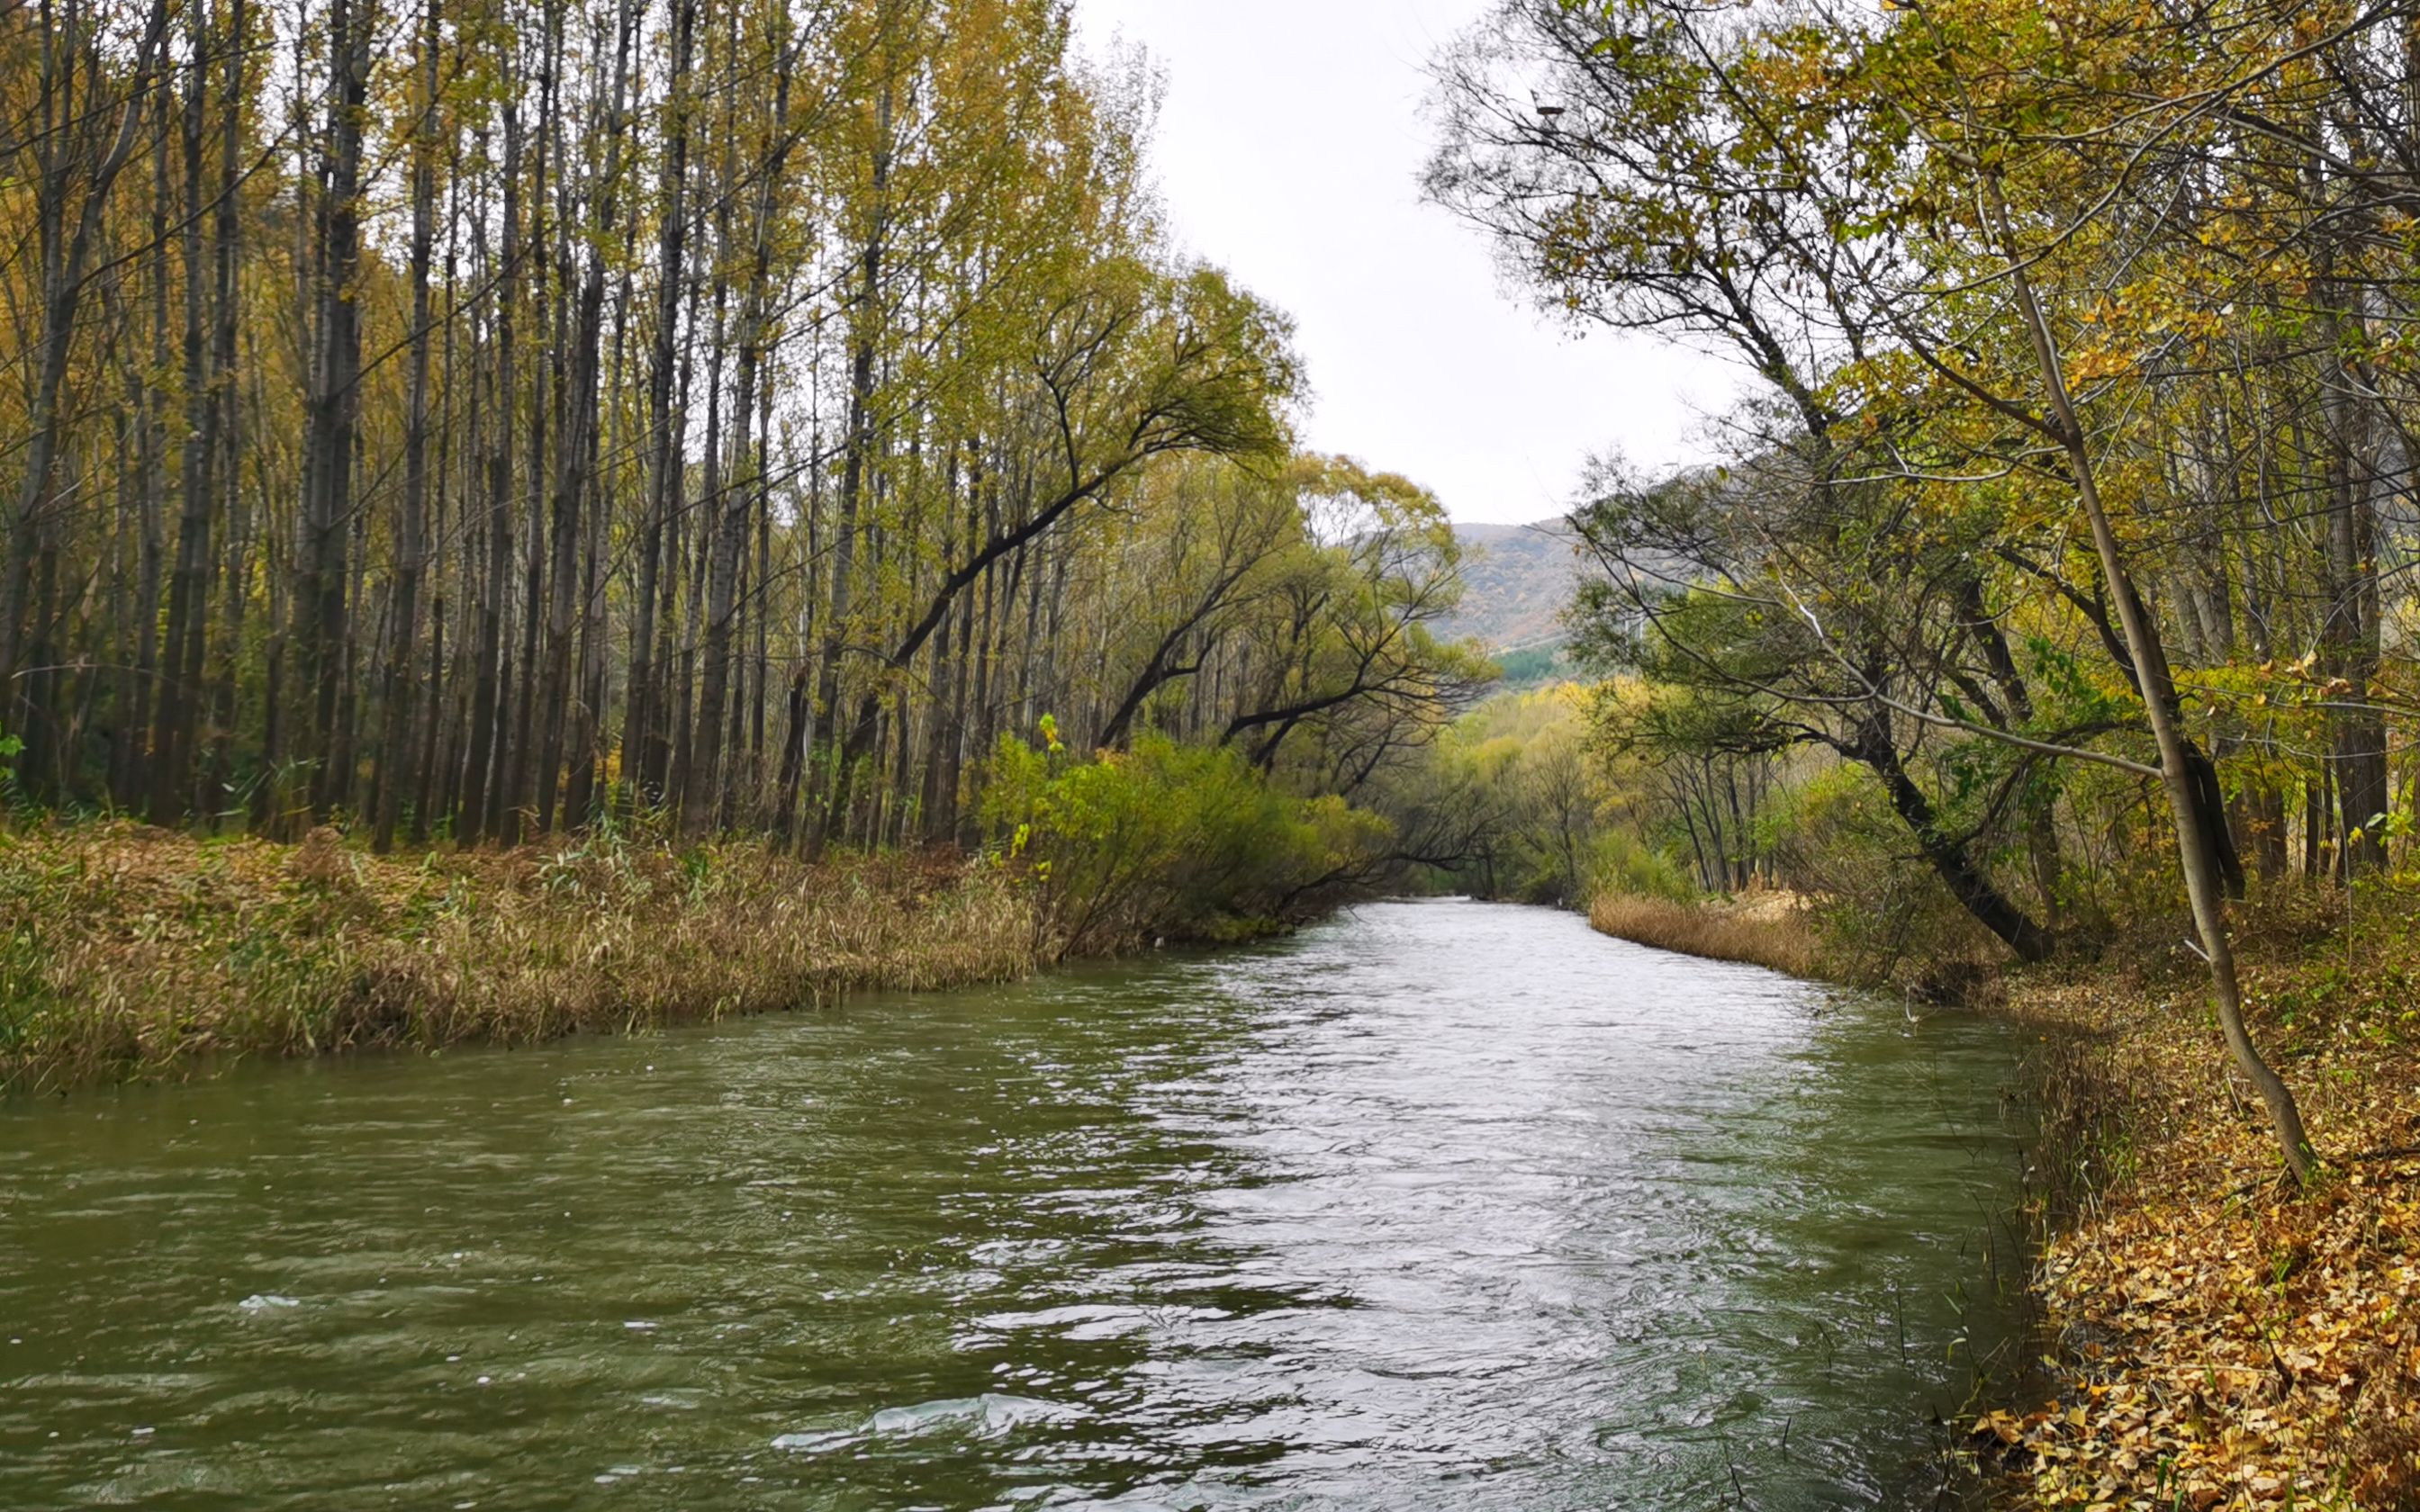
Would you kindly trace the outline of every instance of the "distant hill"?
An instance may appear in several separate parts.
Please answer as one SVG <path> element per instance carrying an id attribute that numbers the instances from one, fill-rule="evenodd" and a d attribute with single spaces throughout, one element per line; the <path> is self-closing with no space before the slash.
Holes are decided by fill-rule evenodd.
<path id="1" fill-rule="evenodd" d="M 1462 569 L 1466 590 L 1455 613 L 1440 627 L 1448 637 L 1476 639 L 1494 653 L 1557 648 L 1566 636 L 1559 617 L 1572 599 L 1580 572 L 1568 525 L 1559 518 L 1525 525 L 1457 524 L 1454 532 L 1465 551 Z"/>

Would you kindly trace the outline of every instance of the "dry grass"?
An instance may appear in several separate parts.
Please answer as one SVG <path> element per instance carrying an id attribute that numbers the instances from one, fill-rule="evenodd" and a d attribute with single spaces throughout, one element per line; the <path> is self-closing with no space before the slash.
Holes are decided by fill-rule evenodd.
<path id="1" fill-rule="evenodd" d="M 2011 1006 L 2047 1039 L 2048 1127 L 2036 1174 L 2065 1202 L 2044 1244 L 2039 1283 L 2052 1336 L 2054 1399 L 1983 1419 L 1978 1442 L 2010 1472 L 2009 1505 L 2146 1509 L 2420 1507 L 2420 895 L 2376 893 L 2350 918 L 2342 893 L 2284 893 L 2245 911 L 2239 930 L 2257 1036 L 2297 1091 L 2330 1169 L 2305 1193 L 2288 1189 L 2266 1121 L 2227 1064 L 2194 962 L 2145 951 L 2119 967 L 2020 975 Z"/>
<path id="2" fill-rule="evenodd" d="M 1783 892 L 1749 894 L 1734 902 L 1685 903 L 1635 894 L 1606 893 L 1592 901 L 1590 922 L 1598 932 L 1647 946 L 1711 959 L 1748 963 L 1800 976 L 1817 975 L 1821 955 L 1817 935 L 1797 898 Z"/>
<path id="3" fill-rule="evenodd" d="M 305 1055 L 358 1046 L 535 1042 L 580 1030 L 627 1031 L 815 1004 L 855 989 L 935 987 L 1018 977 L 1034 968 L 1037 930 L 1031 906 L 993 875 L 944 860 L 810 867 L 745 844 L 685 850 L 594 840 L 555 849 L 372 858 L 320 830 L 298 847 L 248 840 L 208 841 L 127 825 L 92 825 L 0 835 L 0 1088 L 54 1089 L 105 1077 L 178 1075 L 214 1057 Z"/>

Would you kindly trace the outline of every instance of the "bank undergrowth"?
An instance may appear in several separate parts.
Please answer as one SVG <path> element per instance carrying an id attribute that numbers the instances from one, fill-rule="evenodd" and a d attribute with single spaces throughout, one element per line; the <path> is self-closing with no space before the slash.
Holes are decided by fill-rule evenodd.
<path id="1" fill-rule="evenodd" d="M 2036 1178 L 2047 1210 L 2037 1285 L 2045 1310 L 2051 1396 L 1984 1418 L 1976 1430 L 1982 1460 L 2006 1472 L 2010 1505 L 2149 1509 L 2287 1506 L 2386 1512 L 2420 1507 L 2420 890 L 2407 882 L 2339 890 L 2281 887 L 2255 899 L 2237 920 L 2254 1027 L 2300 1094 L 2328 1166 L 2307 1193 L 2288 1183 L 2257 1100 L 2229 1064 L 2206 1001 L 2199 964 L 2151 928 L 2096 961 L 2012 974 L 2009 1008 L 2046 1045 L 2035 1079 L 2045 1104 Z"/>
<path id="2" fill-rule="evenodd" d="M 2308 1194 L 2287 1182 L 2258 1101 L 2231 1068 L 2179 921 L 2151 914 L 2086 953 L 1979 977 L 1969 941 L 1957 937 L 1900 955 L 1893 984 L 1913 992 L 1925 985 L 2009 1016 L 2031 1042 L 2016 1088 L 2033 1127 L 2024 1188 L 2039 1254 L 2031 1286 L 2042 1319 L 2040 1372 L 2022 1396 L 1976 1419 L 1965 1453 L 2004 1506 L 2169 1512 L 2292 1506 L 2327 1512 L 2400 1512 L 2420 1507 L 2420 887 L 2408 880 L 2354 889 L 2283 885 L 2257 893 L 2236 920 L 2255 1030 L 2302 1096 L 2330 1168 Z M 1751 894 L 1732 903 L 1600 896 L 1590 914 L 1600 931 L 1663 948 L 1849 981 L 1875 959 L 1858 930 L 1833 923 L 1824 907 Z"/>
<path id="3" fill-rule="evenodd" d="M 207 839 L 119 822 L 47 822 L 0 833 L 0 1091 L 174 1074 L 228 1057 L 285 1057 L 367 1047 L 535 1043 L 576 1031 L 627 1032 L 820 1004 L 852 990 L 937 988 L 1016 978 L 1069 956 L 1103 956 L 1167 941 L 1232 941 L 1290 929 L 1364 891 L 1386 871 L 1390 826 L 1335 797 L 1294 795 L 1233 751 L 1142 736 L 1128 750 L 1073 757 L 1046 720 L 1043 749 L 1006 737 L 997 752 L 985 813 L 997 841 L 977 854 L 861 855 L 813 866 L 759 842 L 679 844 L 611 826 L 543 846 L 379 856 L 328 827 L 294 846 L 248 838 Z"/>
<path id="4" fill-rule="evenodd" d="M 988 826 L 1002 838 L 997 864 L 1034 903 L 1043 954 L 1112 954 L 1167 939 L 1228 943 L 1278 933 L 1329 911 L 1386 875 L 1390 863 L 1391 828 L 1381 817 L 1333 795 L 1303 796 L 1284 792 L 1233 748 L 1187 745 L 1152 733 L 1139 738 L 1131 748 L 1078 760 L 1060 743 L 1054 724 L 1045 721 L 1040 748 L 1005 736 L 995 752 L 983 810 Z"/>
<path id="5" fill-rule="evenodd" d="M 1821 946 L 1801 901 L 1790 894 L 1774 892 L 1748 895 L 1734 901 L 1681 902 L 1663 897 L 1611 891 L 1600 893 L 1590 904 L 1590 921 L 1598 932 L 1654 948 L 1704 958 L 1752 964 L 1797 976 L 1818 975 L 1822 963 Z"/>
<path id="6" fill-rule="evenodd" d="M 622 1032 L 817 1004 L 856 989 L 939 987 L 1022 976 L 1036 964 L 1036 905 L 993 869 L 949 860 L 858 859 L 813 867 L 750 843 L 674 848 L 605 834 L 545 848 L 376 857 L 322 828 L 298 847 L 248 839 L 217 841 L 112 823 L 47 825 L 0 836 L 0 1089 L 54 1089 L 102 1078 L 173 1075 L 229 1056 L 284 1057 L 366 1047 L 534 1043 L 582 1029 Z"/>

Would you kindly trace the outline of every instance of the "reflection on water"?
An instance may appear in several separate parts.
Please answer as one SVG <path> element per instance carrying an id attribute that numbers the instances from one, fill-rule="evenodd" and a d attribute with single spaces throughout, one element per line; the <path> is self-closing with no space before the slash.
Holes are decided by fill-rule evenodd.
<path id="1" fill-rule="evenodd" d="M 1901 1504 L 1921 1483 L 1930 1413 L 1957 1408 L 1970 1355 L 2004 1331 L 1987 1248 L 2016 1164 L 1997 1106 L 2009 1048 L 1992 1026 L 1943 1017 L 1912 1027 L 1896 1007 L 1600 938 L 1563 914 L 1443 901 L 1374 905 L 1272 949 L 1072 973 L 1019 987 L 899 998 L 644 1041 L 248 1071 L 210 1083 L 0 1108 L 0 1506 L 644 1508 L 1219 1507 L 1788 1508 Z"/>

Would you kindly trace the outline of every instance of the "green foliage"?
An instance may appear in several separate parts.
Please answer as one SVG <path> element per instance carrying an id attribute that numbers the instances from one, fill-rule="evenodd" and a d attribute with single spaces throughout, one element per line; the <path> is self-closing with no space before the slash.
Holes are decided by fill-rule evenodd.
<path id="1" fill-rule="evenodd" d="M 1405 850 L 1427 860 L 1442 885 L 1488 897 L 1583 909 L 1601 888 L 1680 898 L 1692 894 L 1658 839 L 1638 827 L 1631 765 L 1593 737 L 1590 695 L 1574 685 L 1564 684 L 1493 697 L 1461 717 L 1440 738 L 1416 777 L 1394 786 L 1386 804 L 1408 837 Z"/>
<path id="2" fill-rule="evenodd" d="M 1802 782 L 1780 793 L 1761 820 L 1765 840 L 1785 874 L 1808 899 L 1831 971 L 1845 980 L 1877 983 L 1893 980 L 1908 966 L 1922 972 L 1939 962 L 1994 953 L 1993 943 L 1908 843 L 1907 831 L 1871 771 L 1845 764 L 1823 766 Z"/>
<path id="3" fill-rule="evenodd" d="M 1528 647 L 1500 654 L 1496 658 L 1501 685 L 1508 690 L 1526 690 L 1570 679 L 1572 663 L 1567 647 L 1558 644 Z"/>
<path id="4" fill-rule="evenodd" d="M 1697 899 L 1697 889 L 1668 852 L 1654 847 L 1634 832 L 1621 828 L 1608 828 L 1595 837 L 1588 852 L 1588 893 L 1590 899 L 1610 893 L 1664 899 L 1680 903 Z"/>
<path id="5" fill-rule="evenodd" d="M 1384 859 L 1390 832 L 1384 821 L 1334 796 L 1302 799 L 1279 792 L 1233 748 L 1186 745 L 1156 733 L 1143 735 L 1129 751 L 1104 751 L 1092 761 L 1072 760 L 1047 729 L 1044 749 L 1004 735 L 994 755 L 983 813 L 1007 866 L 1039 897 L 1058 950 L 1091 952 L 1128 948 L 1164 937 L 1201 940 L 1239 938 L 1288 924 L 1368 880 Z"/>
<path id="6" fill-rule="evenodd" d="M 20 793 L 13 761 L 23 752 L 22 738 L 0 731 L 0 811 L 16 807 L 20 800 Z"/>

